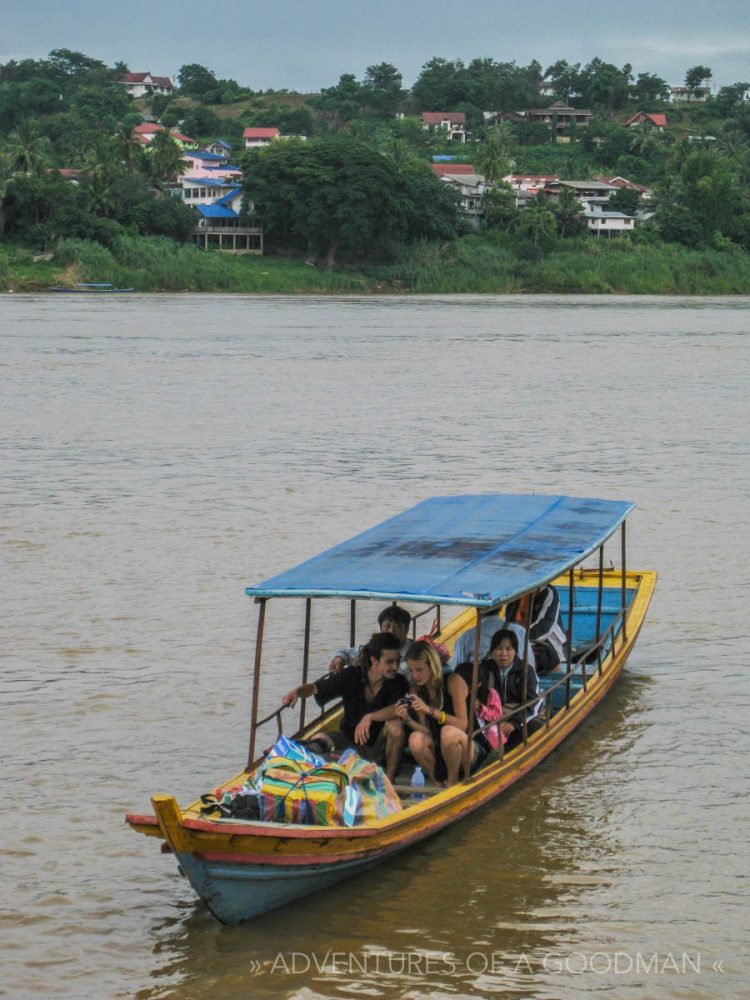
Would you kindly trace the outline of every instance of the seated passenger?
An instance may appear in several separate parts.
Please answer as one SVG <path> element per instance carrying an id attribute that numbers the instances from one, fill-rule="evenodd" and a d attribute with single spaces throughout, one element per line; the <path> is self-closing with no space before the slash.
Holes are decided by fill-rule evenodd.
<path id="1" fill-rule="evenodd" d="M 525 667 L 522 658 L 518 656 L 518 641 L 516 633 L 508 629 L 501 629 L 492 638 L 490 648 L 490 656 L 499 669 L 501 678 L 501 697 L 504 713 L 516 708 L 520 709 L 501 724 L 501 732 L 508 738 L 505 747 L 506 751 L 510 751 L 523 742 L 523 723 L 526 718 L 526 731 L 529 736 L 542 727 L 543 723 L 539 716 L 543 701 L 537 698 L 539 691 L 538 678 L 534 667 L 529 664 Z M 519 707 L 528 702 L 532 702 L 525 710 Z M 526 676 L 526 688 L 524 700 L 524 672 Z"/>
<path id="2" fill-rule="evenodd" d="M 299 699 L 314 695 L 317 703 L 322 707 L 331 700 L 341 697 L 344 711 L 340 732 L 330 734 L 338 750 L 352 745 L 363 758 L 385 765 L 387 776 L 393 781 L 399 766 L 405 738 L 403 723 L 396 717 L 396 703 L 408 690 L 406 681 L 398 672 L 402 645 L 396 635 L 376 632 L 362 649 L 361 664 L 348 666 L 328 673 L 314 682 L 300 685 L 282 697 L 282 704 L 294 707 Z"/>
<path id="3" fill-rule="evenodd" d="M 498 609 L 493 609 L 483 613 L 480 622 L 480 636 L 479 657 L 480 661 L 488 656 L 491 641 L 496 632 L 502 628 L 508 628 L 515 632 L 518 642 L 518 647 L 522 656 L 527 634 L 523 625 L 507 620 L 499 615 Z M 456 640 L 451 665 L 454 667 L 461 663 L 474 661 L 474 638 L 477 627 L 471 627 Z M 533 647 L 529 643 L 528 660 L 531 665 L 535 667 L 535 658 Z"/>
<path id="4" fill-rule="evenodd" d="M 408 637 L 408 632 L 411 621 L 411 615 L 407 610 L 394 603 L 383 609 L 378 616 L 379 632 L 384 633 L 391 633 L 397 637 L 401 644 L 401 656 L 400 673 L 407 675 L 406 654 L 411 643 Z M 330 672 L 354 663 L 362 647 L 347 647 L 336 651 L 333 655 L 328 668 Z"/>
<path id="5" fill-rule="evenodd" d="M 567 656 L 567 636 L 562 626 L 559 594 L 555 587 L 550 584 L 537 591 L 533 599 L 529 637 L 534 653 L 536 670 L 540 675 L 554 671 Z M 529 595 L 509 604 L 505 610 L 506 621 L 513 623 L 524 623 L 527 619 Z M 521 655 L 523 651 L 519 643 Z"/>
<path id="6" fill-rule="evenodd" d="M 408 703 L 399 703 L 396 710 L 398 718 L 402 720 L 408 733 L 408 744 L 413 757 L 434 783 L 444 783 L 449 787 L 457 783 L 468 739 L 469 725 L 468 713 L 469 690 L 463 677 L 456 673 L 443 674 L 440 658 L 432 643 L 426 640 L 414 643 L 409 651 L 408 664 L 412 685 Z M 482 763 L 490 747 L 481 733 L 473 742 L 470 760 L 472 770 Z"/>

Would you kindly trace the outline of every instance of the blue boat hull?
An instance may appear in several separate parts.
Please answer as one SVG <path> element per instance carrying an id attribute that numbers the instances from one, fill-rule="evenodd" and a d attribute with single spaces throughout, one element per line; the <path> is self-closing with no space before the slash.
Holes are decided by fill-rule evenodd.
<path id="1" fill-rule="evenodd" d="M 398 852 L 400 848 L 386 853 L 379 853 L 369 858 L 305 866 L 294 865 L 288 867 L 203 860 L 190 853 L 177 854 L 179 865 L 195 890 L 216 917 L 224 924 L 235 924 L 313 893 L 360 873 Z"/>

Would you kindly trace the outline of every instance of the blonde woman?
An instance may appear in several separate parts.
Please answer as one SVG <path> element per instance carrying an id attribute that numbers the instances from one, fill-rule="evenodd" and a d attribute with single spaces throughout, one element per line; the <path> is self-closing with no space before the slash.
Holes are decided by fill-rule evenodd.
<path id="1" fill-rule="evenodd" d="M 459 674 L 450 673 L 444 677 L 438 652 L 430 641 L 420 639 L 411 646 L 407 655 L 407 661 L 411 682 L 411 689 L 408 699 L 397 705 L 396 712 L 407 730 L 409 751 L 433 782 L 451 786 L 457 783 L 465 751 L 469 729 L 468 711 L 469 689 L 465 681 Z M 489 749 L 486 741 L 481 734 L 473 742 L 472 771 L 482 762 Z"/>

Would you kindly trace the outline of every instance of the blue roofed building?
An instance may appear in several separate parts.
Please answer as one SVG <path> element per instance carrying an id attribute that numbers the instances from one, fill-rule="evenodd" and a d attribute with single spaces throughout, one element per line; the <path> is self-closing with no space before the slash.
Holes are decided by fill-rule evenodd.
<path id="1" fill-rule="evenodd" d="M 196 180 L 206 192 L 186 201 L 194 207 L 199 217 L 193 232 L 193 240 L 199 248 L 207 250 L 213 249 L 233 253 L 263 255 L 263 235 L 261 222 L 254 217 L 252 202 L 249 207 L 249 212 L 243 215 L 243 197 L 241 188 L 216 182 L 214 187 L 203 177 Z M 189 187 L 185 190 L 196 190 Z"/>

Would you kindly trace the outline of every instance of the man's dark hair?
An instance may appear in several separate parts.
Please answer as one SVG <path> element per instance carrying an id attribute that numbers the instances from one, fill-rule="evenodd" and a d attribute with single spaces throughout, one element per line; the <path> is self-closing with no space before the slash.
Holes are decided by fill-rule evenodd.
<path id="1" fill-rule="evenodd" d="M 361 658 L 364 665 L 369 667 L 371 656 L 379 661 L 386 650 L 401 650 L 401 643 L 393 633 L 374 633 L 368 642 L 361 650 Z"/>
<path id="2" fill-rule="evenodd" d="M 408 630 L 411 620 L 411 615 L 407 610 L 397 605 L 393 604 L 388 606 L 381 611 L 378 617 L 378 623 L 381 628 L 386 621 L 392 621 L 397 624 L 401 625 L 404 629 Z"/>

